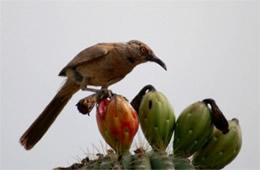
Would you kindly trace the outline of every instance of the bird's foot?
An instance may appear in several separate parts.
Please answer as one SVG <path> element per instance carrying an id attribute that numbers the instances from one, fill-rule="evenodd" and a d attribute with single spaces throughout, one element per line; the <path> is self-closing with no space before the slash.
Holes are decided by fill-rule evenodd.
<path id="1" fill-rule="evenodd" d="M 112 98 L 113 94 L 112 91 L 106 88 L 103 88 L 97 92 L 96 93 L 97 103 L 99 103 L 101 99 L 106 98 Z"/>

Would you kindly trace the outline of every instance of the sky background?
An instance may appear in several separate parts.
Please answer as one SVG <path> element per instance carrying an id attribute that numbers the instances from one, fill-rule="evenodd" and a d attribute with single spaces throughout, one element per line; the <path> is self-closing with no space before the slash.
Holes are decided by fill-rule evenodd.
<path id="1" fill-rule="evenodd" d="M 238 118 L 242 129 L 243 141 L 242 148 L 237 158 L 224 169 L 260 169 L 259 162 L 259 22 L 259 3 L 255 0 L 233 1 L 197 1 L 160 1 L 94 1 L 1 1 L 1 129 L 1 169 L 49 169 L 60 166 L 67 166 L 85 157 L 87 153 L 105 150 L 104 141 L 98 131 L 94 111 L 88 116 L 82 115 L 77 111 L 75 104 L 90 93 L 79 91 L 72 99 L 40 142 L 30 151 L 25 151 L 18 142 L 21 135 L 37 117 L 61 86 L 64 79 L 57 76 L 60 70 L 80 51 L 99 42 L 124 42 L 134 39 L 141 40 L 150 46 L 154 51 L 167 65 L 169 71 L 164 71 L 161 67 L 153 63 L 142 64 L 138 66 L 120 82 L 110 87 L 116 93 L 123 95 L 131 100 L 144 85 L 151 84 L 167 96 L 178 116 L 184 108 L 195 102 L 209 97 L 215 99 L 217 103 L 228 119 Z M 140 131 L 139 136 L 135 141 L 131 150 L 143 143 Z"/>

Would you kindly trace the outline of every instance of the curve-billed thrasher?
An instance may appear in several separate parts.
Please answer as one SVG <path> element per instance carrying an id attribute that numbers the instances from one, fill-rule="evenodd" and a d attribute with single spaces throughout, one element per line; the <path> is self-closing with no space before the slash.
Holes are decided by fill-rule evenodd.
<path id="1" fill-rule="evenodd" d="M 152 50 L 145 44 L 137 40 L 133 40 L 126 43 L 100 43 L 90 47 L 82 51 L 63 68 L 59 74 L 59 76 L 63 76 L 67 77 L 66 83 L 63 86 L 39 116 L 22 136 L 19 140 L 26 150 L 30 149 L 39 141 L 57 117 L 74 93 L 81 89 L 83 90 L 87 88 L 87 85 L 98 86 L 105 88 L 123 79 L 136 65 L 150 61 L 155 62 L 162 66 L 166 71 L 166 66 L 160 59 L 156 57 Z"/>

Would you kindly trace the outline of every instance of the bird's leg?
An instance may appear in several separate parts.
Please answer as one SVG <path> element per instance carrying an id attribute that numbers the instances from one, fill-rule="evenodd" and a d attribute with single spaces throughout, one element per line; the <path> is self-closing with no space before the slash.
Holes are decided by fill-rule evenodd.
<path id="1" fill-rule="evenodd" d="M 106 96 L 111 97 L 112 95 L 112 91 L 104 88 L 98 89 L 91 88 L 85 87 L 85 88 L 81 90 L 86 91 L 88 91 L 93 92 L 97 94 L 104 94 L 104 96 Z"/>
<path id="2" fill-rule="evenodd" d="M 98 89 L 90 88 L 87 87 L 89 80 L 89 78 L 85 77 L 83 77 L 81 82 L 80 83 L 80 87 L 82 91 L 88 91 L 96 93 L 104 94 L 103 96 L 111 97 L 112 95 L 112 94 L 111 90 L 108 90 L 107 87 L 102 87 L 99 91 Z"/>
<path id="3" fill-rule="evenodd" d="M 89 79 L 87 77 L 83 77 L 81 83 L 80 81 L 80 86 L 81 90 L 86 91 L 88 91 L 96 93 L 96 97 L 98 102 L 103 98 L 109 97 L 110 98 L 111 98 L 113 94 L 112 95 L 112 91 L 107 89 L 107 87 L 102 87 L 99 91 L 98 89 L 90 88 L 87 87 Z"/>
<path id="4" fill-rule="evenodd" d="M 100 92 L 102 90 L 91 88 L 87 88 L 87 87 L 81 90 L 86 91 L 88 91 L 96 93 Z"/>

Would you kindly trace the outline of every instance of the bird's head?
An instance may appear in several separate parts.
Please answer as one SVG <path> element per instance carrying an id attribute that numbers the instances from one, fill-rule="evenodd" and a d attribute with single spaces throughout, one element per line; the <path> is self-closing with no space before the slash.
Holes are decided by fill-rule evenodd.
<path id="1" fill-rule="evenodd" d="M 154 62 L 158 64 L 166 70 L 167 70 L 167 68 L 164 62 L 157 57 L 153 52 L 150 47 L 143 43 L 143 42 L 136 40 L 132 40 L 126 43 L 130 46 L 131 51 L 130 49 L 131 57 L 133 57 L 134 58 L 129 58 L 129 60 L 133 59 L 133 62 L 142 63 L 149 61 Z"/>

